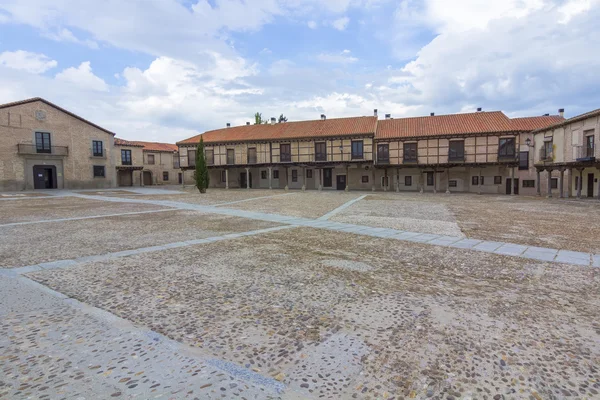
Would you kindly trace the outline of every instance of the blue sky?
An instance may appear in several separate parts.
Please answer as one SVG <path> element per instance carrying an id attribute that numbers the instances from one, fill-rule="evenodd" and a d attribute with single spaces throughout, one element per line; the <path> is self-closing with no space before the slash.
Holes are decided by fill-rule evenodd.
<path id="1" fill-rule="evenodd" d="M 0 103 L 41 96 L 114 131 L 123 138 L 173 142 L 210 129 L 245 123 L 257 111 L 268 117 L 284 114 L 291 120 L 314 119 L 324 112 L 329 118 L 372 114 L 374 108 L 397 117 L 474 111 L 478 106 L 486 110 L 502 110 L 511 116 L 540 115 L 566 108 L 567 117 L 600 107 L 600 55 L 599 0 L 506 0 L 499 2 L 472 0 L 401 0 L 155 0 L 0 0 Z"/>

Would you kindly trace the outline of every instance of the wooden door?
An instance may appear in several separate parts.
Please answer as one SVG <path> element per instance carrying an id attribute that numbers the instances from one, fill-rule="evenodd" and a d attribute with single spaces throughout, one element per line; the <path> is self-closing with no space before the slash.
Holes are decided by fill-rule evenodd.
<path id="1" fill-rule="evenodd" d="M 339 190 L 345 190 L 346 186 L 346 175 L 337 175 L 336 178 L 336 189 Z"/>
<path id="2" fill-rule="evenodd" d="M 323 171 L 323 187 L 332 187 L 332 169 L 330 168 L 324 168 Z"/>
<path id="3" fill-rule="evenodd" d="M 592 173 L 588 173 L 587 186 L 587 197 L 591 198 L 592 196 L 593 198 L 594 182 L 594 174 Z"/>

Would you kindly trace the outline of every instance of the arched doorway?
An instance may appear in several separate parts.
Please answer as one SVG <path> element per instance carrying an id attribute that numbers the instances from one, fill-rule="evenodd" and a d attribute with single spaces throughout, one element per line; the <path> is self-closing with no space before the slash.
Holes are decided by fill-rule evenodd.
<path id="1" fill-rule="evenodd" d="M 144 171 L 143 172 L 143 184 L 144 186 L 148 186 L 153 185 L 153 181 L 152 172 L 147 170 L 146 170 Z"/>

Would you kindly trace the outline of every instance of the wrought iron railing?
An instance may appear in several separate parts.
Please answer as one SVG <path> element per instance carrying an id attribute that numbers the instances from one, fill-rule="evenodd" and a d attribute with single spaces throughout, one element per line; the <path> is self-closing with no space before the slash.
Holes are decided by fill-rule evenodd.
<path id="1" fill-rule="evenodd" d="M 18 154 L 23 155 L 45 155 L 68 156 L 68 146 L 59 146 L 41 147 L 31 144 L 18 144 Z"/>
<path id="2" fill-rule="evenodd" d="M 552 148 L 548 148 L 544 146 L 539 151 L 539 157 L 540 161 L 552 161 L 553 159 L 553 150 Z"/>
<path id="3" fill-rule="evenodd" d="M 589 145 L 575 146 L 575 159 L 578 161 L 594 160 L 595 158 L 595 147 L 592 143 L 592 145 L 587 144 Z"/>

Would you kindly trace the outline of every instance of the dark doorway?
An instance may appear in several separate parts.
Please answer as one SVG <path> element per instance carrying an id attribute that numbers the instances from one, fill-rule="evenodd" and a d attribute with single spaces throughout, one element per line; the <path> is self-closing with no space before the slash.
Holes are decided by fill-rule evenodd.
<path id="1" fill-rule="evenodd" d="M 593 198 L 594 182 L 594 174 L 592 173 L 588 173 L 587 186 L 587 197 L 591 198 L 592 196 Z"/>
<path id="2" fill-rule="evenodd" d="M 511 194 L 510 189 L 512 183 L 513 187 L 513 193 L 515 194 L 519 194 L 519 179 L 515 179 L 513 180 L 510 178 L 506 178 L 506 194 Z"/>
<path id="3" fill-rule="evenodd" d="M 244 172 L 240 173 L 240 184 L 241 188 L 248 188 L 246 180 L 246 174 L 247 173 Z M 249 176 L 249 187 L 252 188 L 252 174 L 250 171 Z"/>
<path id="4" fill-rule="evenodd" d="M 183 177 L 182 173 L 178 173 L 178 183 L 181 184 L 183 183 Z"/>
<path id="5" fill-rule="evenodd" d="M 337 175 L 336 178 L 336 189 L 339 190 L 345 190 L 346 186 L 346 175 Z"/>
<path id="6" fill-rule="evenodd" d="M 323 187 L 332 187 L 332 169 L 330 168 L 324 168 L 323 171 Z"/>
<path id="7" fill-rule="evenodd" d="M 133 186 L 133 178 L 132 174 L 133 174 L 131 170 L 121 170 L 119 171 L 118 172 L 118 182 L 119 186 Z"/>
<path id="8" fill-rule="evenodd" d="M 57 188 L 57 181 L 56 166 L 33 166 L 34 184 L 34 189 L 53 189 Z"/>
<path id="9" fill-rule="evenodd" d="M 149 171 L 143 171 L 143 185 L 146 186 L 150 186 L 153 184 L 152 177 L 152 173 Z"/>

